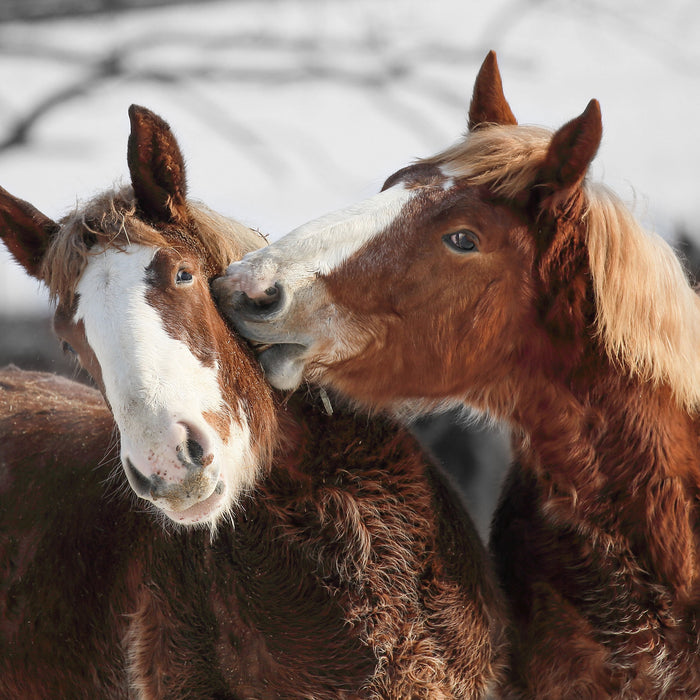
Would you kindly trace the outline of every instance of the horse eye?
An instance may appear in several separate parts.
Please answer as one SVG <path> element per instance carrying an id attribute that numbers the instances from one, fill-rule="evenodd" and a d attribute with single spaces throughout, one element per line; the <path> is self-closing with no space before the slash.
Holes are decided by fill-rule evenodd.
<path id="1" fill-rule="evenodd" d="M 73 347 L 67 342 L 62 340 L 61 344 L 61 348 L 64 354 L 78 355 L 77 354 L 77 353 Z"/>
<path id="2" fill-rule="evenodd" d="M 477 245 L 477 238 L 475 233 L 469 230 L 461 230 L 456 232 L 443 236 L 443 241 L 451 248 L 459 252 L 474 252 L 478 250 Z"/>
<path id="3" fill-rule="evenodd" d="M 185 269 L 180 269 L 176 275 L 176 284 L 186 285 L 191 283 L 193 280 L 193 275 Z"/>

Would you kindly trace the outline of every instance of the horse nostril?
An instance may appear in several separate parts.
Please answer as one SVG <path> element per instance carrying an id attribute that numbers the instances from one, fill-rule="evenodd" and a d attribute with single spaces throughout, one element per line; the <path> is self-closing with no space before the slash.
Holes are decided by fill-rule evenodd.
<path id="1" fill-rule="evenodd" d="M 273 314 L 281 307 L 284 296 L 283 290 L 279 284 L 276 283 L 258 291 L 256 293 L 239 291 L 234 294 L 231 300 L 231 306 L 236 313 L 245 318 L 258 319 Z"/>
<path id="2" fill-rule="evenodd" d="M 267 288 L 264 293 L 267 295 L 269 301 L 271 302 L 275 300 L 279 297 L 279 288 L 276 283 L 275 285 Z"/>
<path id="3" fill-rule="evenodd" d="M 199 466 L 203 466 L 204 450 L 200 444 L 196 440 L 189 438 L 187 441 L 187 449 L 191 462 Z"/>
<path id="4" fill-rule="evenodd" d="M 210 465 L 214 459 L 214 455 L 210 452 L 210 444 L 206 434 L 196 427 L 183 422 L 179 424 L 184 430 L 184 440 L 177 445 L 177 455 L 178 459 L 183 466 L 194 466 L 204 468 Z"/>
<path id="5" fill-rule="evenodd" d="M 248 309 L 268 313 L 276 309 L 282 297 L 281 288 L 278 283 L 276 283 L 266 288 L 260 293 L 251 296 L 243 291 L 244 302 Z"/>

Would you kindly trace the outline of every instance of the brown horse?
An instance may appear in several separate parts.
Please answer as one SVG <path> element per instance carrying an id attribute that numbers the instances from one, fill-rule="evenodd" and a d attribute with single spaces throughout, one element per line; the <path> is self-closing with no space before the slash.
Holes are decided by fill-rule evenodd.
<path id="1" fill-rule="evenodd" d="M 514 617 L 512 665 L 504 694 L 532 698 L 700 698 L 700 563 L 698 559 L 700 472 L 698 410 L 700 406 L 700 304 L 668 244 L 644 231 L 614 194 L 585 178 L 603 133 L 598 103 L 593 100 L 582 114 L 555 132 L 519 125 L 505 99 L 494 54 L 489 54 L 476 80 L 466 137 L 448 150 L 398 171 L 372 199 L 297 229 L 265 250 L 249 254 L 215 284 L 224 309 L 244 335 L 265 344 L 260 358 L 269 377 L 277 386 L 293 387 L 303 374 L 368 406 L 421 412 L 446 403 L 464 403 L 511 422 L 518 460 L 508 479 L 493 526 L 492 545 Z"/>
<path id="2" fill-rule="evenodd" d="M 49 286 L 57 304 L 55 328 L 96 380 L 110 409 L 96 391 L 54 376 L 6 369 L 0 378 L 0 698 L 480 698 L 492 687 L 504 662 L 505 626 L 499 595 L 482 546 L 454 492 L 407 433 L 383 420 L 369 420 L 338 411 L 329 416 L 300 395 L 284 401 L 271 391 L 250 351 L 227 327 L 210 298 L 209 281 L 231 259 L 260 244 L 260 236 L 185 199 L 184 161 L 167 123 L 143 108 L 132 107 L 128 157 L 133 187 L 100 196 L 58 224 L 4 191 L 0 192 L 0 234 L 19 263 Z M 124 480 L 124 470 L 136 493 L 151 502 L 137 500 Z M 118 466 L 116 420 L 123 470 Z"/>

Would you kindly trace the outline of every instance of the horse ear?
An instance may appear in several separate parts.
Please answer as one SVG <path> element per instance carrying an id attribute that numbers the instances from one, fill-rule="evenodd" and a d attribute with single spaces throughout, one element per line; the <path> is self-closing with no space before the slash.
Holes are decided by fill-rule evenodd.
<path id="1" fill-rule="evenodd" d="M 136 105 L 131 105 L 129 112 L 131 131 L 128 142 L 127 157 L 133 188 L 139 205 L 143 211 L 155 221 L 169 222 L 174 221 L 183 221 L 186 217 L 186 181 L 184 160 L 177 142 L 168 124 L 160 117 L 146 108 Z"/>
<path id="2" fill-rule="evenodd" d="M 41 270 L 43 259 L 52 237 L 60 229 L 59 225 L 27 202 L 15 197 L 0 187 L 0 235 L 11 254 L 26 270 L 30 275 L 38 279 L 42 279 Z"/>
<path id="3" fill-rule="evenodd" d="M 486 57 L 477 76 L 470 105 L 468 127 L 470 132 L 481 126 L 489 124 L 510 125 L 516 125 L 517 121 L 504 95 L 502 83 L 495 52 L 491 50 Z"/>
<path id="4" fill-rule="evenodd" d="M 539 170 L 536 180 L 537 184 L 545 187 L 548 193 L 567 193 L 579 186 L 597 152 L 602 136 L 602 122 L 599 101 L 592 99 L 583 113 L 560 128 L 554 135 L 550 143 L 544 162 Z"/>

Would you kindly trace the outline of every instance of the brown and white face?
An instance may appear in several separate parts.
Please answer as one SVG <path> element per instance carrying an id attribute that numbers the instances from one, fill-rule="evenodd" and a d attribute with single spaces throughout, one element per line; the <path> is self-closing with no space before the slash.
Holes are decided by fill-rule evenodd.
<path id="1" fill-rule="evenodd" d="M 304 379 L 328 386 L 361 403 L 376 407 L 428 409 L 446 401 L 461 401 L 503 415 L 512 401 L 511 360 L 539 351 L 537 285 L 543 282 L 540 260 L 553 239 L 550 213 L 578 189 L 600 140 L 600 112 L 594 100 L 582 115 L 554 133 L 518 125 L 503 95 L 495 55 L 489 54 L 478 75 L 470 108 L 469 136 L 461 143 L 439 155 L 402 169 L 389 178 L 378 195 L 300 227 L 266 248 L 251 253 L 228 267 L 225 276 L 212 284 L 221 309 L 244 336 L 263 345 L 259 358 L 269 381 L 280 389 L 293 389 Z M 500 188 L 504 179 L 489 179 L 496 170 L 510 180 L 508 195 Z"/>
<path id="2" fill-rule="evenodd" d="M 54 327 L 61 340 L 70 345 L 101 386 L 119 428 L 121 460 L 129 483 L 137 495 L 150 501 L 174 521 L 189 524 L 214 520 L 227 509 L 242 489 L 250 485 L 256 473 L 257 460 L 243 396 L 226 395 L 222 362 L 231 363 L 230 353 L 241 352 L 240 370 L 254 376 L 257 369 L 247 361 L 245 350 L 232 344 L 228 330 L 218 317 L 210 297 L 206 272 L 195 254 L 173 248 L 130 245 L 123 249 L 109 248 L 95 250 L 76 287 L 75 305 L 71 315 L 58 311 Z"/>
<path id="3" fill-rule="evenodd" d="M 378 195 L 298 228 L 270 246 L 230 265 L 224 277 L 214 282 L 213 289 L 222 310 L 245 337 L 267 346 L 259 356 L 267 377 L 277 388 L 293 389 L 305 378 L 334 388 L 359 401 L 376 406 L 420 399 L 432 402 L 464 397 L 464 387 L 499 369 L 498 357 L 511 349 L 500 340 L 527 310 L 520 300 L 526 286 L 522 278 L 533 252 L 521 235 L 523 223 L 516 213 L 494 202 L 485 189 L 464 184 L 449 168 L 428 161 L 404 168 L 389 178 Z M 495 55 L 489 54 L 478 77 L 470 112 L 470 130 L 484 122 L 516 124 L 502 93 Z"/>
<path id="4" fill-rule="evenodd" d="M 242 334 L 256 342 L 271 345 L 260 353 L 260 361 L 271 384 L 283 389 L 295 388 L 304 378 L 334 387 L 355 398 L 375 405 L 414 399 L 443 399 L 461 396 L 472 366 L 477 374 L 490 370 L 486 365 L 497 358 L 492 345 L 507 333 L 507 326 L 518 318 L 522 272 L 532 251 L 512 244 L 522 230 L 522 222 L 512 210 L 495 204 L 483 189 L 462 184 L 437 165 L 415 164 L 390 177 L 381 193 L 359 204 L 304 225 L 263 250 L 251 253 L 229 266 L 225 276 L 212 285 L 220 307 Z M 481 358 L 470 364 L 469 357 Z"/>
<path id="5" fill-rule="evenodd" d="M 115 246 L 108 230 L 99 231 L 100 217 L 87 217 L 96 223 L 77 239 L 90 242 L 84 265 L 69 294 L 59 294 L 54 326 L 61 340 L 73 350 L 101 388 L 120 431 L 122 464 L 132 489 L 177 523 L 214 525 L 253 482 L 266 455 L 261 454 L 269 443 L 273 414 L 271 393 L 248 349 L 233 336 L 212 301 L 208 283 L 215 272 L 203 246 L 198 245 L 196 223 L 189 216 L 184 197 L 184 173 L 171 165 L 182 161 L 168 126 L 149 111 L 133 107 L 129 161 L 140 219 L 124 217 L 124 235 Z M 82 226 L 83 211 L 59 227 L 22 202 L 5 193 L 0 199 L 5 223 L 11 217 L 16 230 L 24 210 L 38 226 L 31 236 L 23 233 L 24 241 L 39 241 L 42 229 L 49 238 L 62 236 L 66 226 Z M 2 231 L 9 248 L 33 275 L 39 270 L 30 264 L 36 253 L 18 253 L 19 240 Z M 163 172 L 175 174 L 170 182 L 158 179 Z M 171 168 L 157 167 L 168 157 Z M 41 245 L 44 251 L 51 245 L 49 240 Z"/>

